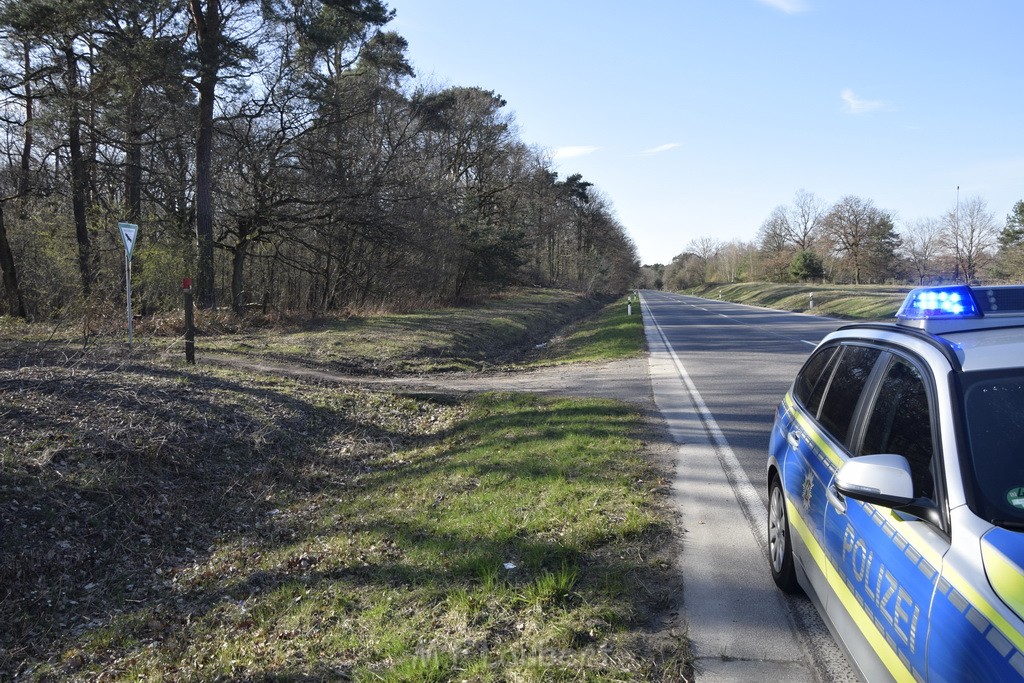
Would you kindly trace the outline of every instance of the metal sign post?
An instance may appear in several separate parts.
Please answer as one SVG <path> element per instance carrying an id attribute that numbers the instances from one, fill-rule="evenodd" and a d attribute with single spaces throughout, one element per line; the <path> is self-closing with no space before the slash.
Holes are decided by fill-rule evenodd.
<path id="1" fill-rule="evenodd" d="M 185 329 L 185 350 L 186 362 L 195 365 L 195 360 L 194 340 L 195 336 L 193 308 L 192 282 L 191 278 L 185 277 L 182 282 L 182 287 L 184 295 Z"/>
<path id="2" fill-rule="evenodd" d="M 127 305 L 128 337 L 128 344 L 130 349 L 133 338 L 133 323 L 131 307 L 131 259 L 135 243 L 138 230 L 138 225 L 127 223 L 119 223 L 118 227 L 125 246 L 126 295 Z"/>

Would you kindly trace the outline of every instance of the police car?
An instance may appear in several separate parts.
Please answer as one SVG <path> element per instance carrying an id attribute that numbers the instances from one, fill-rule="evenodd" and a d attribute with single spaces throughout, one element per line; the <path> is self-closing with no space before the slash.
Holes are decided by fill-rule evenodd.
<path id="1" fill-rule="evenodd" d="M 777 585 L 786 592 L 806 591 L 867 681 L 1007 681 L 1024 677 L 1024 287 L 954 287 L 913 289 L 901 307 L 895 323 L 862 323 L 843 327 L 827 336 L 810 355 L 778 409 L 771 438 L 768 467 L 770 571 Z"/>

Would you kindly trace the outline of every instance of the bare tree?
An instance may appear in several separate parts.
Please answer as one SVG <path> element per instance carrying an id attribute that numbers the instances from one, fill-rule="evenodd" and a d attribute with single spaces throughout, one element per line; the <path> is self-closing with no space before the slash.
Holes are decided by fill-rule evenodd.
<path id="1" fill-rule="evenodd" d="M 836 254 L 844 259 L 852 272 L 854 284 L 860 284 L 865 274 L 870 273 L 879 279 L 885 277 L 894 259 L 894 251 L 900 241 L 895 233 L 892 214 L 875 207 L 872 201 L 848 194 L 835 204 L 823 220 L 823 226 Z"/>
<path id="2" fill-rule="evenodd" d="M 999 235 L 999 228 L 994 214 L 988 211 L 987 202 L 977 195 L 960 202 L 958 206 L 948 212 L 943 218 L 944 236 L 953 247 L 957 277 L 968 283 L 975 281 L 980 270 L 992 263 Z"/>
<path id="3" fill-rule="evenodd" d="M 769 254 L 778 254 L 792 250 L 791 238 L 792 230 L 790 225 L 789 214 L 785 206 L 780 205 L 776 207 L 762 224 L 758 232 L 758 244 L 763 251 Z"/>
<path id="4" fill-rule="evenodd" d="M 926 279 L 936 273 L 936 262 L 943 253 L 944 249 L 943 240 L 943 227 L 939 220 L 932 218 L 927 218 L 916 221 L 903 229 L 903 250 L 918 277 L 919 283 L 924 284 Z"/>
<path id="5" fill-rule="evenodd" d="M 810 250 L 819 234 L 826 211 L 825 205 L 812 193 L 800 188 L 796 193 L 792 207 L 788 212 L 788 239 L 795 246 L 797 251 Z"/>
<path id="6" fill-rule="evenodd" d="M 758 232 L 757 243 L 764 258 L 764 266 L 765 276 L 771 281 L 785 281 L 793 251 L 793 246 L 791 242 L 791 231 L 789 212 L 785 206 L 780 205 L 776 207 L 762 224 Z"/>
<path id="7" fill-rule="evenodd" d="M 690 241 L 687 245 L 686 252 L 692 254 L 696 259 L 699 268 L 698 275 L 702 284 L 706 281 L 708 268 L 709 266 L 722 249 L 723 245 L 719 240 L 707 236 L 703 236 Z"/>
<path id="8" fill-rule="evenodd" d="M 749 245 L 739 240 L 732 240 L 726 244 L 720 249 L 716 263 L 719 272 L 726 281 L 735 282 L 738 278 L 740 274 L 744 260 L 749 251 Z"/>
<path id="9" fill-rule="evenodd" d="M 678 291 L 691 288 L 704 282 L 703 267 L 695 255 L 689 252 L 684 252 L 675 256 L 670 264 L 665 267 L 663 278 L 664 289 L 671 291 Z"/>

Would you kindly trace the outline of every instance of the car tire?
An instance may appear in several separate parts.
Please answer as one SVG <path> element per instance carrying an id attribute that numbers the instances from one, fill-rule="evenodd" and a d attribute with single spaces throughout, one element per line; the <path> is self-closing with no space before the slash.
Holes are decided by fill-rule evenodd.
<path id="1" fill-rule="evenodd" d="M 769 489 L 768 534 L 769 544 L 769 561 L 772 577 L 776 585 L 785 593 L 797 593 L 801 592 L 795 571 L 793 553 L 784 492 L 778 476 L 773 476 Z"/>

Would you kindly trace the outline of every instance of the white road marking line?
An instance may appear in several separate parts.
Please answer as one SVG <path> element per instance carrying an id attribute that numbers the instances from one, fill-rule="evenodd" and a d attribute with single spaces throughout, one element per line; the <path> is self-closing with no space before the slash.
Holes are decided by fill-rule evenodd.
<path id="1" fill-rule="evenodd" d="M 859 680 L 844 654 L 830 635 L 814 606 L 808 601 L 786 601 L 803 650 L 823 675 L 814 677 L 822 680 L 849 681 Z M 720 429 L 715 429 L 725 446 L 716 448 L 720 463 L 734 487 L 734 491 L 752 528 L 754 539 L 761 543 L 762 550 L 767 558 L 767 513 L 733 453 Z M 700 414 L 706 425 L 715 423 L 689 378 L 677 355 L 668 343 L 666 336 L 643 297 L 641 297 L 642 310 L 650 319 L 659 333 L 660 341 L 671 355 L 682 379 L 689 390 L 695 406 L 699 403 L 709 415 Z M 736 486 L 742 486 L 744 482 L 747 495 L 740 496 Z M 726 467 L 726 454 L 734 464 L 733 468 Z M 653 299 L 660 302 L 672 301 L 668 296 Z M 815 347 L 817 342 L 800 340 Z M 715 438 L 714 446 L 718 446 L 718 437 Z M 810 627 L 810 631 L 803 630 L 802 627 Z M 744 680 L 749 677 L 738 678 L 734 680 Z"/>
<path id="2" fill-rule="evenodd" d="M 716 448 L 721 463 L 733 487 L 734 492 L 746 515 L 750 521 L 753 532 L 763 551 L 767 552 L 768 541 L 767 520 L 767 510 L 756 490 L 747 477 L 726 438 L 687 372 L 681 361 L 669 342 L 666 335 L 641 294 L 641 304 L 660 335 L 661 339 L 690 395 L 694 405 L 704 425 Z"/>
<path id="3" fill-rule="evenodd" d="M 763 329 L 763 326 L 749 323 L 732 318 L 730 315 L 711 311 L 702 307 L 683 301 L 676 303 L 681 303 L 705 312 L 709 312 L 741 325 L 758 329 L 766 333 L 791 342 L 792 338 Z M 816 347 L 819 342 L 806 340 L 798 340 L 803 343 L 811 346 Z M 645 305 L 646 301 L 642 295 L 640 295 L 641 303 Z M 659 298 L 658 301 L 671 300 L 666 298 Z M 661 330 L 660 326 L 657 326 L 659 331 Z M 753 309 L 759 307 L 749 307 Z M 746 305 L 744 304 L 735 304 L 738 305 Z"/>

